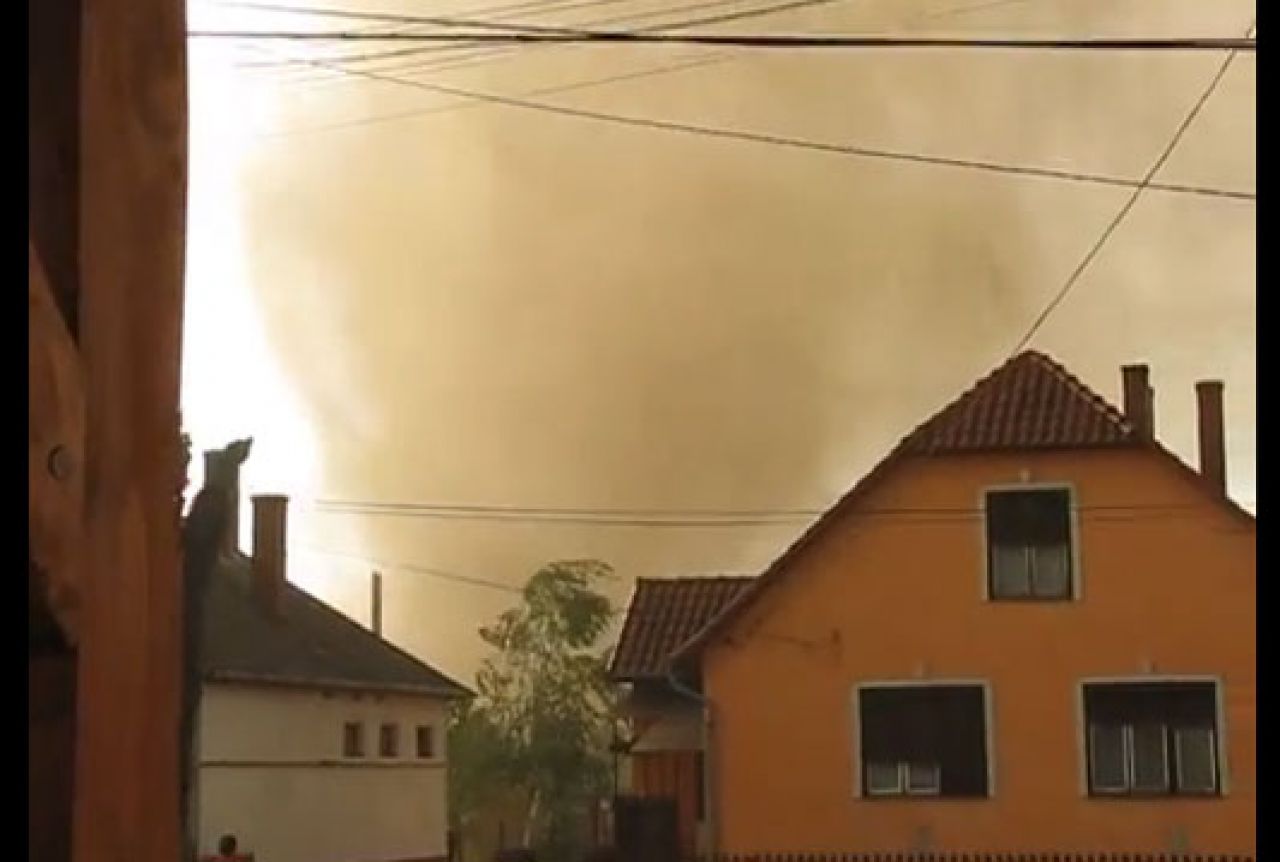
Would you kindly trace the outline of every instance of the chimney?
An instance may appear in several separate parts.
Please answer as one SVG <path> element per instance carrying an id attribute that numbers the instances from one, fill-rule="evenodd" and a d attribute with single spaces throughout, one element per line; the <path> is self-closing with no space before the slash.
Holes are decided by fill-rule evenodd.
<path id="1" fill-rule="evenodd" d="M 1147 440 L 1154 439 L 1154 415 L 1153 390 L 1149 382 L 1149 370 L 1146 365 L 1137 364 L 1122 366 L 1123 396 L 1123 409 L 1126 418 L 1140 437 Z"/>
<path id="2" fill-rule="evenodd" d="M 239 503 L 240 499 L 239 478 L 239 465 L 226 459 L 222 450 L 213 450 L 204 452 L 204 487 L 211 488 L 220 487 L 226 489 L 229 505 L 229 515 L 223 532 L 218 541 L 218 551 L 220 556 L 228 556 L 235 553 L 239 546 Z"/>
<path id="3" fill-rule="evenodd" d="M 371 612 L 372 624 L 372 630 L 374 634 L 380 637 L 382 636 L 382 577 L 380 573 L 376 571 L 372 573 L 372 608 Z"/>
<path id="4" fill-rule="evenodd" d="M 286 579 L 286 520 L 288 497 L 281 495 L 256 495 L 252 497 L 253 511 L 253 545 L 252 572 L 254 592 L 268 614 L 274 617 L 280 617 L 282 596 Z"/>
<path id="5" fill-rule="evenodd" d="M 1199 466 L 1201 475 L 1206 479 L 1216 493 L 1226 496 L 1226 476 L 1223 398 L 1224 384 L 1220 381 L 1203 381 L 1196 384 L 1198 410 Z"/>

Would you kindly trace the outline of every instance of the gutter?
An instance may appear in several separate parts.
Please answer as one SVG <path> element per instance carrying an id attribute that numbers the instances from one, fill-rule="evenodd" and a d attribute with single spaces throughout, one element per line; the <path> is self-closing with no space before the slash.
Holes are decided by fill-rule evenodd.
<path id="1" fill-rule="evenodd" d="M 701 736 L 703 758 L 702 785 L 704 819 L 707 829 L 707 842 L 706 855 L 713 856 L 717 853 L 718 841 L 717 816 L 718 812 L 714 790 L 713 746 L 714 714 L 714 704 L 704 695 L 683 684 L 676 676 L 674 666 L 667 668 L 666 681 L 675 692 L 701 706 L 702 713 Z"/>

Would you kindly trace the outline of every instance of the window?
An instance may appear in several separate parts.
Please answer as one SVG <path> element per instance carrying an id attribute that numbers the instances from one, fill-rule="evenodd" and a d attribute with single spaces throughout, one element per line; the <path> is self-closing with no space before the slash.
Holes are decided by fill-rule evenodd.
<path id="1" fill-rule="evenodd" d="M 343 756 L 353 758 L 364 757 L 363 726 L 358 722 L 349 722 L 344 724 L 343 733 Z"/>
<path id="2" fill-rule="evenodd" d="M 424 725 L 416 727 L 416 745 L 417 757 L 425 759 L 434 757 L 434 740 L 433 727 Z"/>
<path id="3" fill-rule="evenodd" d="M 981 797 L 988 795 L 985 691 L 980 685 L 948 685 L 922 686 L 862 687 L 858 695 L 860 738 L 861 787 L 864 796 Z"/>
<path id="4" fill-rule="evenodd" d="M 1219 792 L 1217 705 L 1216 683 L 1210 682 L 1087 684 L 1084 688 L 1089 792 L 1094 796 L 1214 795 Z"/>
<path id="5" fill-rule="evenodd" d="M 379 739 L 379 752 L 380 756 L 385 758 L 396 757 L 398 753 L 398 741 L 399 737 L 397 724 L 382 724 L 380 728 Z"/>
<path id="6" fill-rule="evenodd" d="M 1058 600 L 1071 598 L 1073 572 L 1070 494 L 1065 488 L 989 492 L 986 496 L 986 521 L 988 556 L 988 585 L 990 598 L 1002 600 Z"/>

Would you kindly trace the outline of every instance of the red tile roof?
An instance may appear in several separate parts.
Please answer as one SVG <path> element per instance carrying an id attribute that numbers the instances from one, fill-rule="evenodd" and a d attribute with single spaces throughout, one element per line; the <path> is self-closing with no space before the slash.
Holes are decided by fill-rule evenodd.
<path id="1" fill-rule="evenodd" d="M 611 668 L 614 679 L 627 680 L 665 677 L 671 655 L 702 628 L 753 581 L 752 577 L 704 576 L 663 579 L 639 579 L 627 614 Z"/>
<path id="2" fill-rule="evenodd" d="M 790 562 L 840 515 L 848 511 L 904 458 L 980 451 L 1070 449 L 1105 447 L 1141 447 L 1163 458 L 1220 503 L 1248 529 L 1256 529 L 1256 518 L 1231 500 L 1213 490 L 1198 472 L 1156 441 L 1141 438 L 1119 412 L 1051 358 L 1034 350 L 1017 354 L 906 436 L 758 577 L 694 635 L 677 648 L 673 663 L 691 658 L 733 618 L 786 571 Z"/>
<path id="3" fill-rule="evenodd" d="M 902 444 L 906 453 L 921 454 L 1007 449 L 1078 448 L 1134 445 L 1137 441 L 1132 427 L 1118 411 L 1052 359 L 1035 351 L 1026 351 L 1009 360 L 915 430 Z"/>

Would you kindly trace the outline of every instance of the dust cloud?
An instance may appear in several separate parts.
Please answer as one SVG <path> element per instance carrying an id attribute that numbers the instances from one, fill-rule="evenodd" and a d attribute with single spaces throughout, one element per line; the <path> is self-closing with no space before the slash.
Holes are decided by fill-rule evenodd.
<path id="1" fill-rule="evenodd" d="M 455 107 L 453 99 L 380 82 L 301 80 L 282 73 L 255 86 L 276 88 L 282 136 L 261 139 L 238 170 L 245 273 L 266 336 L 315 436 L 323 498 L 587 508 L 822 509 L 906 431 L 1000 361 L 1125 201 L 1125 188 L 866 158 L 617 125 L 495 105 Z M 1148 169 L 1221 62 L 1217 56 L 899 52 L 803 54 L 756 54 L 537 98 L 589 110 L 888 150 L 1137 178 Z M 1250 203 L 1149 191 L 1036 342 L 1114 400 L 1123 361 L 1152 363 L 1160 431 L 1185 458 L 1194 456 L 1192 381 L 1209 375 L 1227 380 L 1231 480 L 1237 497 L 1254 500 L 1254 208 Z M 427 660 L 468 678 L 481 653 L 474 629 L 516 598 L 511 593 L 385 564 L 390 562 L 516 586 L 543 560 L 599 556 L 619 570 L 614 598 L 624 604 L 634 577 L 759 570 L 804 528 L 804 520 L 757 527 L 677 528 L 496 522 L 318 512 L 297 498 L 292 578 L 364 621 L 371 569 L 384 571 L 387 634 Z M 1253 4 L 990 3 L 950 16 L 944 4 L 846 1 L 724 26 L 730 30 L 979 33 L 1006 35 L 1243 35 Z M 485 92 L 512 94 L 683 63 L 698 52 L 668 48 L 557 47 L 453 69 L 386 73 Z M 1241 56 L 1160 178 L 1247 191 L 1254 187 L 1254 63 Z M 612 0 L 617 13 L 654 11 L 656 3 Z M 582 23 L 590 10 L 528 20 Z M 387 11 L 442 14 L 403 2 Z M 676 7 L 650 23 L 688 18 Z"/>

